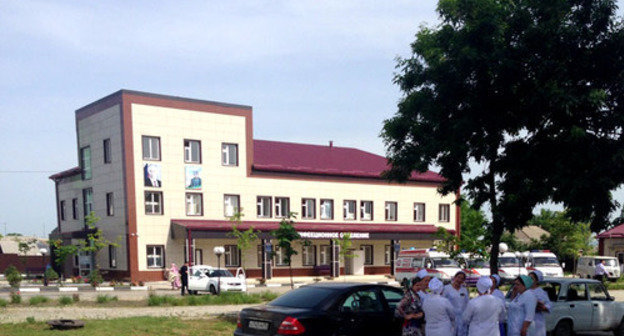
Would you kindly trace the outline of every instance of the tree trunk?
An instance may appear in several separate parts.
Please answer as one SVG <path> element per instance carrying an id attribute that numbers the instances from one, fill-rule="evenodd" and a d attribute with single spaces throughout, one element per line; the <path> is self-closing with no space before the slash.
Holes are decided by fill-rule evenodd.
<path id="1" fill-rule="evenodd" d="M 504 224 L 500 219 L 497 198 L 495 174 L 495 169 L 494 165 L 498 151 L 494 148 L 489 155 L 489 170 L 488 174 L 489 194 L 489 201 L 492 214 L 491 230 L 492 230 L 490 262 L 490 274 L 498 274 L 498 269 L 499 247 L 501 237 L 503 232 Z"/>
<path id="2" fill-rule="evenodd" d="M 293 275 L 292 270 L 292 266 L 290 262 L 289 264 L 289 269 L 290 279 L 290 283 L 291 289 L 294 289 Z"/>

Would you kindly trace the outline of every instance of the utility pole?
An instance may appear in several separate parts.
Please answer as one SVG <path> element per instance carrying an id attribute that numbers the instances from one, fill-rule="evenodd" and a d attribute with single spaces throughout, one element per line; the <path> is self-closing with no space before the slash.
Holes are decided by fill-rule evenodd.
<path id="1" fill-rule="evenodd" d="M 5 222 L 3 222 L 4 228 L 4 236 L 8 235 L 7 234 L 7 223 Z"/>

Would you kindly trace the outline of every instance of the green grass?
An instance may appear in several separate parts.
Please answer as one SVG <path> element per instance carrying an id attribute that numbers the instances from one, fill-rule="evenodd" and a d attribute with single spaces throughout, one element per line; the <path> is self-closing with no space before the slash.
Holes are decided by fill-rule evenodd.
<path id="1" fill-rule="evenodd" d="M 102 304 L 110 302 L 116 302 L 118 301 L 118 297 L 116 296 L 102 295 L 98 295 L 96 299 L 96 302 L 100 304 Z"/>
<path id="2" fill-rule="evenodd" d="M 184 306 L 207 305 L 245 304 L 251 304 L 260 303 L 273 300 L 278 296 L 276 294 L 266 291 L 266 292 L 249 294 L 245 293 L 235 293 L 225 292 L 218 295 L 209 295 L 187 296 L 182 297 L 163 295 L 150 295 L 148 299 L 148 306 L 161 306 L 165 305 L 170 306 Z"/>
<path id="3" fill-rule="evenodd" d="M 205 335 L 212 336 L 231 336 L 235 328 L 235 323 L 216 318 L 185 320 L 175 317 L 136 317 L 129 318 L 102 320 L 85 320 L 85 327 L 80 329 L 63 331 L 53 331 L 43 322 L 24 323 L 12 324 L 0 324 L 0 335 L 7 336 L 29 336 L 52 335 L 72 335 L 107 336 L 111 335 L 118 336 L 201 336 Z"/>
<path id="4" fill-rule="evenodd" d="M 37 295 L 39 296 L 33 296 L 29 298 L 29 305 L 34 306 L 44 303 L 46 303 L 50 300 L 49 299 L 48 297 Z"/>
<path id="5" fill-rule="evenodd" d="M 66 305 L 68 305 L 74 303 L 74 301 L 72 297 L 66 296 L 61 296 L 60 298 L 59 296 L 58 303 L 63 306 Z"/>
<path id="6" fill-rule="evenodd" d="M 6 307 L 8 305 L 8 301 L 4 299 L 0 298 L 0 307 Z"/>

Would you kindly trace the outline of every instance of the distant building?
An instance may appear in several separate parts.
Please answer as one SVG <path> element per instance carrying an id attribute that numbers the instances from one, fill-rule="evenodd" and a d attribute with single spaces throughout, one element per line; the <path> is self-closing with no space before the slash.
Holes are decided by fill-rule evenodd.
<path id="1" fill-rule="evenodd" d="M 118 246 L 110 246 L 99 253 L 96 263 L 111 277 L 125 277 L 134 281 L 163 279 L 163 270 L 173 262 L 218 265 L 213 250 L 216 245 L 226 247 L 220 265 L 233 269 L 240 267 L 242 258 L 249 277 L 267 277 L 288 275 L 288 266 L 270 233 L 289 212 L 297 213 L 296 228 L 302 236 L 311 240 L 311 246 L 298 246 L 292 264 L 295 275 L 337 275 L 341 273 L 390 274 L 396 248 L 431 247 L 439 226 L 458 234 L 460 220 L 459 207 L 453 203 L 458 195 L 441 196 L 437 190 L 444 178 L 432 171 L 414 175 L 405 183 L 390 183 L 380 176 L 387 167 L 386 158 L 356 149 L 334 146 L 331 142 L 325 146 L 253 139 L 252 107 L 123 90 L 76 110 L 77 154 L 79 166 L 50 176 L 56 186 L 58 222 L 56 233 L 67 244 L 77 244 L 87 236 L 83 217 L 93 210 L 101 219 L 99 226 L 109 240 L 114 241 L 119 237 Z M 239 229 L 254 228 L 261 231 L 260 240 L 249 250 L 240 252 L 230 234 L 232 227 L 229 217 L 240 209 L 244 215 Z M 352 265 L 341 265 L 335 240 L 345 233 L 352 233 L 353 247 L 361 257 L 351 260 Z M 69 267 L 73 273 L 87 272 L 91 266 L 89 256 L 83 255 L 74 259 Z"/>
<path id="2" fill-rule="evenodd" d="M 530 244 L 532 240 L 540 241 L 543 236 L 549 237 L 551 233 L 537 226 L 530 225 L 514 231 L 514 235 L 515 239 L 524 244 Z"/>
<path id="3" fill-rule="evenodd" d="M 611 229 L 601 233 L 596 236 L 598 240 L 598 254 L 604 256 L 613 256 L 619 259 L 620 264 L 624 264 L 624 223 Z"/>

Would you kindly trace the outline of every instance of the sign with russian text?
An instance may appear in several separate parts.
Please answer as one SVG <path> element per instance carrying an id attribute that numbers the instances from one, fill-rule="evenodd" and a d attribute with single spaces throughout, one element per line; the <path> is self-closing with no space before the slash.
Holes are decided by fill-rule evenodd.
<path id="1" fill-rule="evenodd" d="M 367 232 L 314 232 L 304 231 L 299 233 L 302 238 L 311 239 L 338 239 L 342 238 L 346 233 L 350 234 L 350 239 L 370 239 L 370 234 Z"/>

